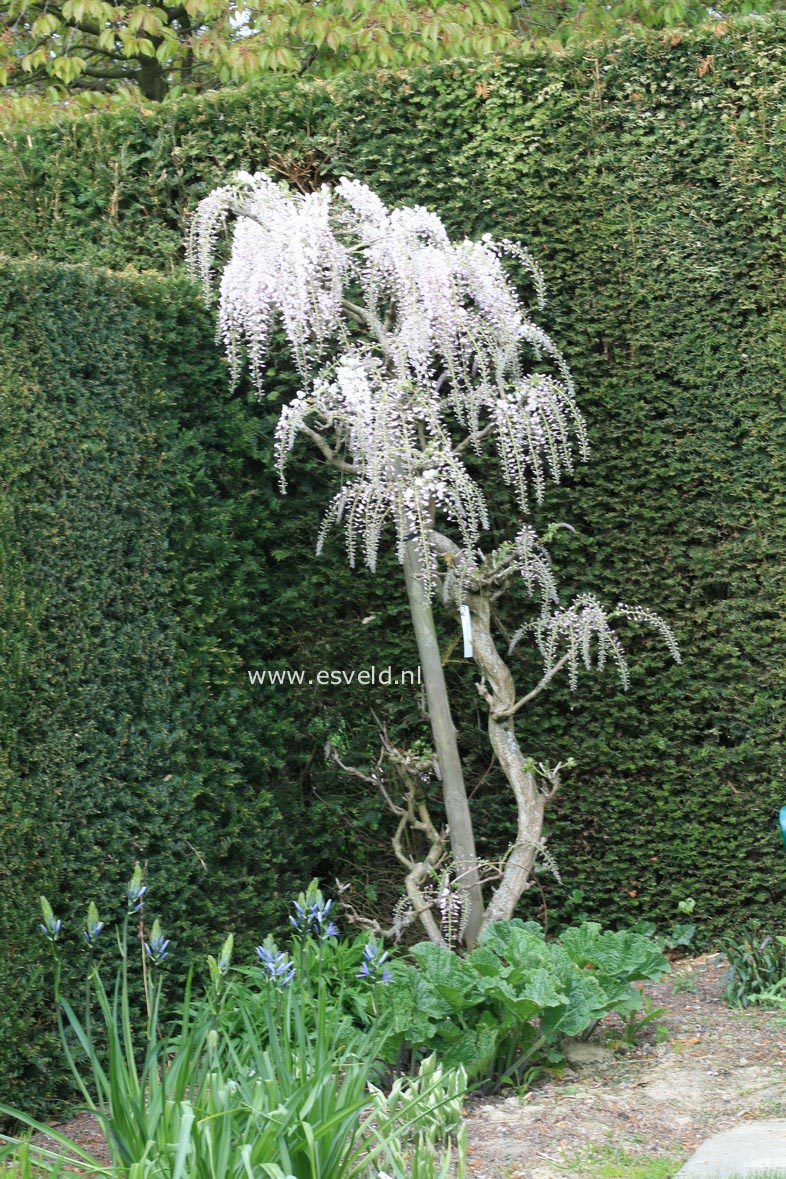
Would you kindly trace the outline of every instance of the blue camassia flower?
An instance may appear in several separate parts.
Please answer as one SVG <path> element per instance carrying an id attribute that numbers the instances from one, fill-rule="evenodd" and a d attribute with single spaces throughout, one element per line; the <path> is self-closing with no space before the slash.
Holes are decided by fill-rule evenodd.
<path id="1" fill-rule="evenodd" d="M 170 940 L 164 937 L 157 919 L 153 925 L 149 942 L 145 942 L 145 949 L 149 957 L 154 965 L 160 965 L 166 957 Z"/>
<path id="2" fill-rule="evenodd" d="M 316 899 L 311 903 L 302 904 L 297 901 L 293 901 L 296 915 L 289 918 L 291 924 L 298 933 L 315 936 L 322 940 L 338 937 L 338 928 L 332 920 L 328 920 L 328 916 L 332 903 L 332 898 L 324 902 L 319 894 Z"/>
<path id="3" fill-rule="evenodd" d="M 372 939 L 366 945 L 363 952 L 363 960 L 357 976 L 359 978 L 386 985 L 392 980 L 392 973 L 388 966 L 384 965 L 388 958 L 388 953 Z"/>
<path id="4" fill-rule="evenodd" d="M 145 895 L 148 887 L 142 883 L 142 874 L 139 865 L 136 865 L 131 880 L 128 885 L 127 890 L 127 899 L 129 914 L 139 913 L 143 905 Z"/>
<path id="5" fill-rule="evenodd" d="M 53 943 L 57 940 L 62 924 L 61 920 L 55 917 L 51 906 L 46 898 L 41 895 L 40 900 L 43 922 L 39 926 L 45 937 Z"/>
<path id="6" fill-rule="evenodd" d="M 91 902 L 88 909 L 86 928 L 83 932 L 84 939 L 88 946 L 92 948 L 104 927 L 104 922 L 99 920 L 98 912 L 94 902 Z"/>
<path id="7" fill-rule="evenodd" d="M 60 932 L 62 924 L 61 919 L 53 919 L 52 923 L 43 924 L 39 924 L 39 927 L 47 939 L 54 942 L 57 938 Z"/>
<path id="8" fill-rule="evenodd" d="M 274 943 L 268 938 L 264 944 L 256 947 L 256 952 L 261 964 L 264 975 L 279 989 L 284 989 L 292 980 L 296 973 L 296 968 L 286 953 L 282 951 L 278 951 Z"/>

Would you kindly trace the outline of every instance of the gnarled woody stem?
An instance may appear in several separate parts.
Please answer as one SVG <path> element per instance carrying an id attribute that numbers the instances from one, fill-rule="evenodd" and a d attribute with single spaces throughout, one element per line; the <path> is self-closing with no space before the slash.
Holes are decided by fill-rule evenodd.
<path id="1" fill-rule="evenodd" d="M 512 917 L 517 902 L 527 887 L 540 842 L 546 798 L 539 790 L 533 773 L 528 769 L 515 733 L 513 715 L 516 703 L 515 687 L 511 673 L 498 652 L 491 634 L 489 598 L 479 593 L 466 595 L 472 623 L 473 657 L 483 677 L 477 688 L 489 708 L 488 730 L 491 744 L 500 766 L 514 794 L 517 810 L 517 831 L 515 844 L 507 860 L 502 878 L 485 912 L 479 932 L 483 932 L 490 924 Z M 436 551 L 454 561 L 461 558 L 461 550 L 448 538 L 434 531 L 432 538 Z"/>
<path id="2" fill-rule="evenodd" d="M 438 831 L 431 819 L 425 799 L 420 796 L 420 784 L 416 773 L 408 773 L 401 763 L 395 761 L 396 751 L 388 740 L 386 732 L 383 727 L 381 733 L 383 753 L 378 761 L 376 773 L 370 775 L 344 763 L 335 749 L 330 747 L 330 755 L 344 771 L 379 789 L 389 809 L 400 820 L 391 842 L 397 859 L 407 870 L 405 889 L 410 905 L 410 912 L 401 916 L 389 929 L 383 929 L 376 920 L 360 916 L 345 898 L 343 903 L 350 920 L 371 930 L 385 939 L 399 940 L 403 928 L 415 921 L 420 921 L 434 945 L 446 946 L 440 927 L 432 912 L 432 902 L 426 899 L 422 886 L 429 886 L 431 877 L 443 858 L 447 839 L 446 831 Z M 396 767 L 400 784 L 404 786 L 404 796 L 401 806 L 394 801 L 386 785 L 381 771 L 384 754 Z M 408 831 L 419 831 L 424 835 L 429 845 L 427 855 L 418 861 L 404 849 L 404 841 Z M 339 886 L 342 892 L 348 886 Z"/>
<path id="3" fill-rule="evenodd" d="M 513 680 L 509 670 L 497 651 L 490 631 L 490 604 L 488 598 L 480 595 L 469 595 L 467 599 L 472 621 L 474 658 L 484 678 L 477 688 L 489 707 L 488 730 L 492 747 L 516 800 L 517 814 L 517 831 L 515 844 L 508 858 L 503 875 L 486 910 L 482 929 L 495 922 L 511 918 L 520 897 L 527 886 L 537 853 L 542 831 L 545 797 L 539 790 L 533 773 L 525 767 L 525 760 L 516 736 L 513 717 L 499 715 L 514 706 L 516 697 Z"/>
<path id="4" fill-rule="evenodd" d="M 450 707 L 431 606 L 420 573 L 415 546 L 410 541 L 405 548 L 404 571 L 409 602 L 426 692 L 431 729 L 442 781 L 442 787 L 453 858 L 462 867 L 470 908 L 465 934 L 465 942 L 471 946 L 476 940 L 483 921 L 483 904 L 470 810 Z"/>

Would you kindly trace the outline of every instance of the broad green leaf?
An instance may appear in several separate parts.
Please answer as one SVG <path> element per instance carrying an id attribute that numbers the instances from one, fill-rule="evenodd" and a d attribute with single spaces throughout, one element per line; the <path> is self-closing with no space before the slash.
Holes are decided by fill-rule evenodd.
<path id="1" fill-rule="evenodd" d="M 593 1022 L 608 1012 L 609 1006 L 605 992 L 597 980 L 589 974 L 576 970 L 566 988 L 566 999 L 563 1006 L 544 1009 L 539 1022 L 541 1031 L 553 1042 L 559 1036 L 576 1036 L 587 1029 Z"/>
<path id="2" fill-rule="evenodd" d="M 469 965 L 479 974 L 491 977 L 499 974 L 501 965 L 500 958 L 486 944 L 474 947 L 464 961 Z"/>
<path id="3" fill-rule="evenodd" d="M 437 991 L 431 980 L 419 971 L 413 971 L 412 994 L 413 1010 L 423 1016 L 438 1020 L 450 1015 L 454 1010 L 453 1004 Z"/>
<path id="4" fill-rule="evenodd" d="M 543 939 L 541 927 L 536 923 L 514 919 L 491 926 L 481 941 L 481 945 L 491 950 L 511 967 L 510 977 L 520 977 L 539 967 L 548 968 L 551 961 L 550 951 Z"/>
<path id="5" fill-rule="evenodd" d="M 74 56 L 75 57 L 62 57 L 56 58 L 52 61 L 51 66 L 52 73 L 67 85 L 74 81 L 83 71 L 86 63 L 82 58 Z"/>
<path id="6" fill-rule="evenodd" d="M 60 23 L 56 14 L 50 12 L 44 14 L 35 20 L 31 26 L 31 34 L 35 37 L 48 36 L 55 32 L 59 27 Z"/>
<path id="7" fill-rule="evenodd" d="M 627 931 L 603 933 L 597 923 L 589 922 L 579 927 L 566 930 L 561 934 L 559 940 L 574 962 L 581 966 L 592 967 L 615 978 L 628 980 L 658 979 L 670 971 L 669 963 L 662 951 L 652 941 L 638 933 Z"/>
<path id="8" fill-rule="evenodd" d="M 565 1003 L 566 996 L 563 988 L 553 973 L 538 967 L 524 980 L 523 985 L 516 986 L 504 978 L 482 978 L 479 985 L 486 997 L 499 1003 L 516 1017 L 520 1022 L 526 1022 L 540 1015 L 545 1008 L 558 1007 Z"/>
<path id="9" fill-rule="evenodd" d="M 500 1027 L 491 1015 L 485 1014 L 472 1030 L 464 1031 L 446 1051 L 440 1054 L 443 1066 L 447 1068 L 463 1066 L 469 1078 L 486 1072 L 495 1055 L 500 1035 Z"/>
<path id="10" fill-rule="evenodd" d="M 460 1011 L 472 1006 L 477 1003 L 479 996 L 476 972 L 452 951 L 429 943 L 419 943 L 412 952 L 418 963 L 422 976 L 434 990 L 453 1010 Z"/>

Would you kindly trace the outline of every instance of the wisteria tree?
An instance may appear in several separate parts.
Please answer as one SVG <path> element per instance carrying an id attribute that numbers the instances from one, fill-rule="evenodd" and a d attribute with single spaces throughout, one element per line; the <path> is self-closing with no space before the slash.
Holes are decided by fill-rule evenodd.
<path id="1" fill-rule="evenodd" d="M 189 263 L 210 297 L 217 244 L 229 224 L 232 249 L 220 279 L 219 323 L 235 381 L 247 356 L 253 380 L 261 390 L 272 330 L 282 325 L 303 387 L 280 414 L 276 443 L 281 482 L 297 435 L 306 436 L 342 478 L 327 509 L 317 543 L 320 550 L 331 527 L 343 524 L 350 564 L 360 558 L 374 571 L 383 537 L 394 534 L 416 638 L 448 828 L 440 832 L 429 815 L 422 788 L 429 761 L 395 749 L 385 740 L 386 761 L 370 774 L 399 818 L 395 852 L 407 868 L 405 921 L 419 918 L 433 941 L 458 940 L 449 918 L 461 908 L 460 935 L 470 945 L 488 925 L 511 916 L 543 848 L 543 810 L 560 786 L 560 767 L 535 766 L 515 733 L 518 714 L 563 673 L 575 690 L 581 667 L 599 670 L 612 663 L 625 687 L 629 668 L 615 626 L 620 620 L 653 626 L 679 661 L 677 644 L 669 627 L 650 610 L 621 603 L 608 610 L 590 593 L 561 603 L 545 541 L 526 520 L 531 501 L 542 502 L 548 479 L 559 482 L 589 450 L 568 367 L 553 340 L 530 318 L 504 266 L 512 258 L 530 274 L 539 310 L 544 306 L 543 276 L 528 251 L 507 240 L 452 241 L 438 216 L 422 207 L 387 208 L 371 189 L 348 178 L 308 195 L 295 194 L 263 174 L 241 174 L 202 202 L 191 222 Z M 490 743 L 515 799 L 518 826 L 514 844 L 501 858 L 492 889 L 476 854 L 472 819 L 433 616 L 435 600 L 462 616 L 466 648 L 479 669 L 477 689 L 487 708 Z M 534 605 L 510 646 L 527 637 L 536 644 L 543 662 L 540 678 L 520 695 L 492 633 L 492 602 L 516 579 Z M 523 518 L 513 536 L 491 546 L 486 498 L 466 459 L 493 450 L 503 478 L 514 494 Z M 405 848 L 402 836 L 408 825 L 425 835 L 429 851 L 420 860 Z M 434 889 L 435 872 L 444 861 L 449 837 L 451 865 Z M 393 794 L 391 774 L 404 792 Z"/>

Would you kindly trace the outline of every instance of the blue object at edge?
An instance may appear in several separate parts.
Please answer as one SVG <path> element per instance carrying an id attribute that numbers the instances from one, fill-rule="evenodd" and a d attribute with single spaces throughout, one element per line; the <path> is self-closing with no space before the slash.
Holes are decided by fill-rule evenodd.
<path id="1" fill-rule="evenodd" d="M 786 804 L 780 810 L 778 816 L 778 820 L 782 838 L 784 843 L 784 847 L 786 847 Z"/>

